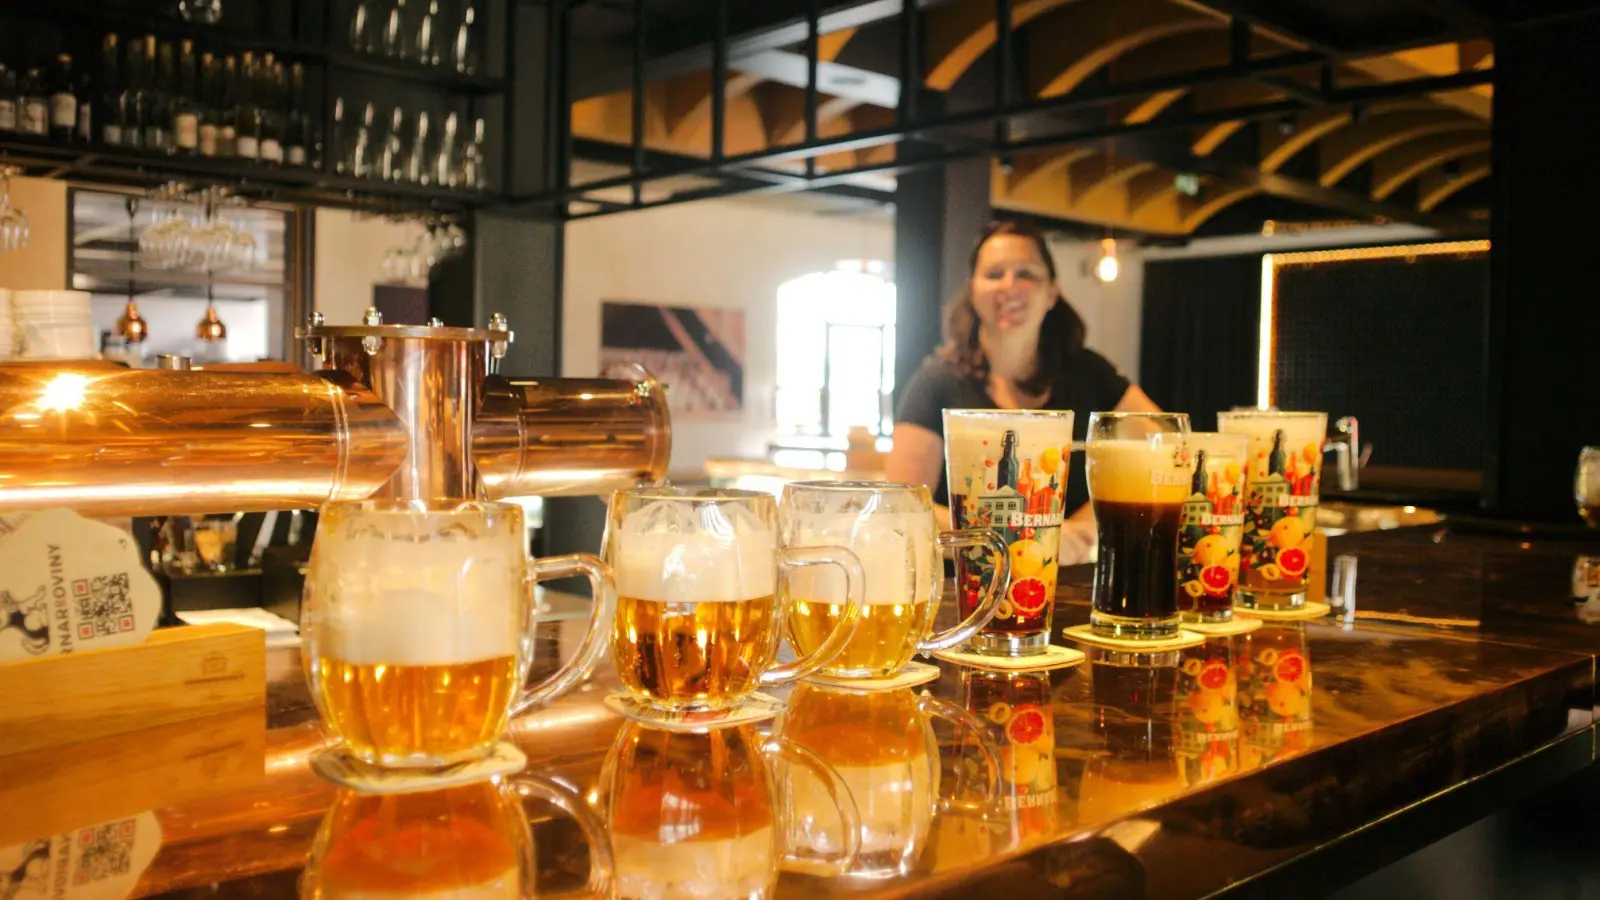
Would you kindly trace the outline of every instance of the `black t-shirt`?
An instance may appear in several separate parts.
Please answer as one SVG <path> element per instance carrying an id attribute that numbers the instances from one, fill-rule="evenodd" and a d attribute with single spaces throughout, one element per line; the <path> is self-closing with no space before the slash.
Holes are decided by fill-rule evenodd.
<path id="1" fill-rule="evenodd" d="M 930 354 L 905 388 L 895 421 L 922 426 L 943 438 L 943 409 L 998 409 L 982 383 L 964 375 L 954 364 Z M 1045 403 L 1046 410 L 1074 410 L 1074 440 L 1084 440 L 1090 412 L 1113 410 L 1132 384 L 1109 361 L 1094 351 L 1084 348 L 1068 355 Z M 1069 516 L 1089 499 L 1081 454 L 1073 454 L 1063 508 Z M 947 472 L 942 468 L 934 500 L 940 504 L 948 504 Z"/>

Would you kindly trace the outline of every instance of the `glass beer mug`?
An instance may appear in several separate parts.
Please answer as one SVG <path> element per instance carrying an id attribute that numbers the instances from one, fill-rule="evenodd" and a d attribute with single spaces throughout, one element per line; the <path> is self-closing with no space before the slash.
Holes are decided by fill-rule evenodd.
<path id="1" fill-rule="evenodd" d="M 858 809 L 860 820 L 859 853 L 846 875 L 864 878 L 888 877 L 910 873 L 927 844 L 936 808 L 940 806 L 940 752 L 930 721 L 930 714 L 949 720 L 978 738 L 982 771 L 988 772 L 987 795 L 980 803 L 992 804 L 998 795 L 1000 764 L 988 742 L 985 726 L 964 709 L 905 688 L 889 691 L 861 691 L 803 683 L 794 688 L 775 732 L 814 752 L 848 787 Z M 813 779 L 789 779 L 787 802 L 793 823 L 827 822 L 834 801 Z M 789 839 L 793 846 L 807 847 L 819 856 L 843 845 L 843 834 L 831 828 L 792 827 Z"/>
<path id="2" fill-rule="evenodd" d="M 626 721 L 604 765 L 602 777 L 616 893 L 619 898 L 688 898 L 721 897 L 759 898 L 774 896 L 780 865 L 817 874 L 835 874 L 853 864 L 859 844 L 860 823 L 847 786 L 814 753 L 786 739 L 765 739 L 752 725 L 737 725 L 700 732 L 675 732 Z M 771 761 L 776 757 L 809 770 L 798 777 L 816 780 L 832 804 L 827 813 L 848 838 L 836 854 L 826 857 L 804 855 L 783 847 L 784 811 Z M 790 811 L 790 828 L 807 826 Z"/>
<path id="3" fill-rule="evenodd" d="M 591 897 L 609 895 L 611 863 L 603 826 L 578 795 L 557 783 L 529 776 L 502 783 L 486 781 L 425 792 L 377 795 L 341 790 L 320 826 L 300 886 L 300 895 L 311 900 L 379 900 L 425 897 L 529 897 L 534 895 L 536 874 L 533 838 L 522 802 L 528 797 L 542 798 L 575 819 L 592 852 L 587 889 Z"/>
<path id="4" fill-rule="evenodd" d="M 526 553 L 522 509 L 512 504 L 481 502 L 372 500 L 329 504 L 323 508 L 307 572 L 301 619 L 304 665 L 313 698 L 328 728 L 360 762 L 386 768 L 435 769 L 488 756 L 513 713 L 561 696 L 588 676 L 602 652 L 616 600 L 609 569 L 594 556 L 581 554 L 531 561 Z M 533 661 L 534 581 L 586 575 L 594 588 L 595 606 L 589 629 L 572 658 L 539 686 L 524 691 L 523 682 Z"/>
<path id="5" fill-rule="evenodd" d="M 989 623 L 1005 593 L 1008 556 L 1006 542 L 990 528 L 938 533 L 931 495 L 925 487 L 890 483 L 821 481 L 788 484 L 780 502 L 781 541 L 786 548 L 847 546 L 861 562 L 865 577 L 861 622 L 841 652 L 820 669 L 825 675 L 842 678 L 878 678 L 896 675 L 918 651 L 925 654 L 961 645 Z M 789 602 L 789 634 L 798 652 L 813 653 L 833 634 L 846 613 L 845 586 L 838 571 L 820 567 L 791 571 L 780 585 Z M 943 548 L 984 546 L 1001 567 L 978 605 L 959 623 L 943 632 L 931 633 L 943 583 Z"/>
<path id="6" fill-rule="evenodd" d="M 777 505 L 772 495 L 748 491 L 665 488 L 644 488 L 617 492 L 612 499 L 604 552 L 617 573 L 619 601 L 611 642 L 615 670 L 627 691 L 649 707 L 675 711 L 706 711 L 733 707 L 762 687 L 787 683 L 811 675 L 846 648 L 857 626 L 863 578 L 860 562 L 847 547 L 778 548 Z M 774 666 L 785 623 L 784 602 L 777 589 L 779 570 L 818 565 L 836 566 L 845 577 L 844 607 L 829 632 L 795 662 Z"/>

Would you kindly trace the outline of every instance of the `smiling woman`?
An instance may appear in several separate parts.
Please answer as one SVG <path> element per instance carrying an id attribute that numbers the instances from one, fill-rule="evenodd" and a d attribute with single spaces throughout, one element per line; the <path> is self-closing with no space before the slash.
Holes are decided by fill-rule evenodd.
<path id="1" fill-rule="evenodd" d="M 936 502 L 948 504 L 942 410 L 948 408 L 1074 410 L 1077 421 L 1074 438 L 1081 441 L 1090 411 L 1160 411 L 1156 405 L 1102 356 L 1084 346 L 1086 329 L 1081 318 L 1060 293 L 1054 263 L 1042 232 L 1020 222 L 993 223 L 980 233 L 971 254 L 968 287 L 946 307 L 943 345 L 926 359 L 905 390 L 897 413 L 888 479 L 936 486 Z M 1066 487 L 1065 509 L 1070 517 L 1061 530 L 1061 563 L 1086 561 L 1096 533 L 1081 466 L 1075 463 Z"/>

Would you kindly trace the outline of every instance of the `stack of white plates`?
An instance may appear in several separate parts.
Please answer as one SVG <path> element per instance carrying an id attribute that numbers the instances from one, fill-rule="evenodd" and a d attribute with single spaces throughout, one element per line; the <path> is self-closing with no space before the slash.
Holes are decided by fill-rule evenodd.
<path id="1" fill-rule="evenodd" d="M 94 334 L 90 306 L 90 296 L 86 291 L 15 291 L 12 300 L 12 309 L 15 319 L 16 332 L 21 342 L 21 359 L 82 359 L 95 357 Z"/>
<path id="2" fill-rule="evenodd" d="M 9 359 L 13 354 L 15 341 L 14 336 L 14 327 L 11 303 L 11 294 L 8 289 L 0 288 L 0 360 Z"/>

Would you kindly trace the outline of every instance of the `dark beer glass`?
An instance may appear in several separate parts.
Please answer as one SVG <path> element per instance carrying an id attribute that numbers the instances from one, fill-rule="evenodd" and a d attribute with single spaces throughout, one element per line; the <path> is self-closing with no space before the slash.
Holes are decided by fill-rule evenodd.
<path id="1" fill-rule="evenodd" d="M 1186 442 L 1189 426 L 1187 414 L 1094 412 L 1090 416 L 1086 446 L 1088 486 L 1098 531 L 1098 560 L 1095 574 L 1091 626 L 1101 636 L 1138 640 L 1158 640 L 1176 635 L 1180 621 L 1176 601 L 1179 533 L 1193 469 Z"/>

